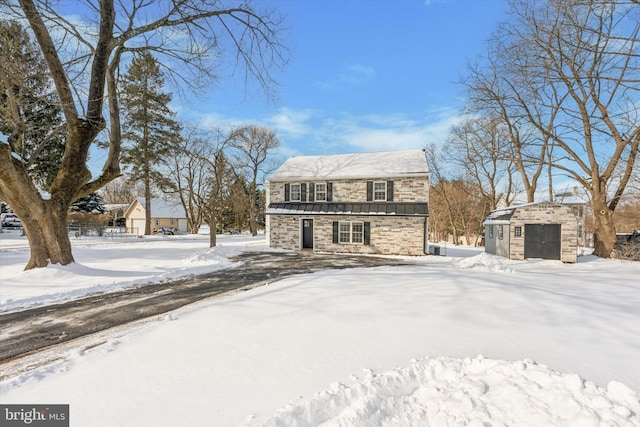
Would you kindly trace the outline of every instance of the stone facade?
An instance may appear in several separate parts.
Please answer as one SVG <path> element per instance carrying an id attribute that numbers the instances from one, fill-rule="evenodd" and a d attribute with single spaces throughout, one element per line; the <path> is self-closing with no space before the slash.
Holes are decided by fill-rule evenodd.
<path id="1" fill-rule="evenodd" d="M 313 251 L 371 254 L 425 255 L 427 247 L 427 215 L 404 216 L 400 215 L 335 215 L 305 214 L 269 215 L 267 210 L 267 232 L 270 247 L 294 250 L 301 249 L 303 245 L 303 219 L 313 219 Z M 285 184 L 306 184 L 308 190 L 310 183 L 331 183 L 332 193 L 331 203 L 367 203 L 367 181 L 393 181 L 393 203 L 428 204 L 429 178 L 426 174 L 422 176 L 408 176 L 395 178 L 365 179 L 346 179 L 300 180 L 292 179 L 285 182 L 269 182 L 267 186 L 267 205 L 285 202 Z M 334 222 L 366 223 L 370 232 L 368 243 L 335 243 Z"/>
<path id="2" fill-rule="evenodd" d="M 338 203 L 357 202 L 363 202 L 367 200 L 367 181 L 386 181 L 389 179 L 382 179 L 378 180 L 372 179 L 367 180 L 359 179 L 346 179 L 344 180 L 324 180 L 320 181 L 300 180 L 292 180 L 288 182 L 274 182 L 269 185 L 269 203 L 279 203 L 285 201 L 285 184 L 295 184 L 306 183 L 308 188 L 310 183 L 333 183 L 333 197 L 332 202 Z M 406 177 L 398 179 L 394 179 L 394 202 L 428 202 L 429 192 L 429 180 L 427 176 L 421 177 Z"/>
<path id="3" fill-rule="evenodd" d="M 515 260 L 525 260 L 525 253 L 526 225 L 539 224 L 560 225 L 560 260 L 569 263 L 577 263 L 578 233 L 578 220 L 569 206 L 543 202 L 513 207 L 510 216 L 497 221 L 493 221 L 489 219 L 485 222 L 485 236 L 487 252 L 502 255 Z M 502 244 L 491 241 L 498 239 L 498 230 L 503 227 L 505 235 Z M 496 230 L 493 236 L 490 235 L 489 230 L 493 226 Z"/>
<path id="4" fill-rule="evenodd" d="M 273 215 L 270 219 L 269 230 L 270 246 L 276 248 L 296 250 L 301 247 L 302 235 L 302 219 L 313 219 L 314 239 L 313 250 L 321 252 L 337 252 L 367 254 L 381 254 L 424 255 L 426 247 L 425 231 L 427 227 L 427 218 L 423 217 L 381 216 L 350 216 L 318 215 L 313 217 L 301 215 Z M 370 243 L 366 245 L 362 243 L 333 243 L 333 223 L 341 221 L 369 223 L 371 228 Z"/>

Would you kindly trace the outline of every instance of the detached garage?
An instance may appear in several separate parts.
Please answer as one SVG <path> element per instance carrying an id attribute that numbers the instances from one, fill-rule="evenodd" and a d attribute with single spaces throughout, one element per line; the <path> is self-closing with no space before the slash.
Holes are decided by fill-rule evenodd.
<path id="1" fill-rule="evenodd" d="M 571 208 L 564 205 L 547 202 L 543 202 L 512 206 L 508 208 L 492 211 L 484 222 L 485 236 L 485 252 L 517 260 L 536 258 L 559 260 L 570 263 L 577 263 L 578 222 Z"/>

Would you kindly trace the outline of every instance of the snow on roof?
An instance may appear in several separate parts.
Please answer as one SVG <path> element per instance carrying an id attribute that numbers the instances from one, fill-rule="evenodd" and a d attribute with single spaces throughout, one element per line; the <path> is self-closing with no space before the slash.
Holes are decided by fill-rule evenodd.
<path id="1" fill-rule="evenodd" d="M 547 206 L 562 206 L 562 203 L 556 203 L 548 201 L 543 201 L 539 202 L 532 202 L 515 205 L 512 205 L 506 208 L 498 209 L 490 212 L 486 219 L 484 223 L 487 224 L 508 224 L 511 218 L 516 210 L 521 208 L 538 205 Z"/>
<path id="2" fill-rule="evenodd" d="M 183 207 L 179 202 L 175 201 L 168 201 L 161 199 L 151 199 L 151 213 L 152 217 L 159 218 L 187 218 Z M 145 197 L 138 197 L 137 200 L 144 209 L 145 206 Z"/>
<path id="3" fill-rule="evenodd" d="M 104 204 L 104 207 L 106 211 L 111 211 L 120 209 L 122 210 L 126 210 L 130 205 L 131 204 Z"/>
<path id="4" fill-rule="evenodd" d="M 493 222 L 504 221 L 508 224 L 508 221 L 512 216 L 516 209 L 514 208 L 510 208 L 506 209 L 501 209 L 493 211 L 488 215 L 485 222 Z"/>
<path id="5" fill-rule="evenodd" d="M 311 179 L 325 179 L 329 178 L 336 179 L 359 178 L 386 178 L 404 176 L 427 175 L 429 171 L 424 150 L 412 150 L 369 153 L 339 154 L 335 155 L 307 156 L 291 157 L 272 174 L 268 181 L 278 181 L 302 178 Z"/>

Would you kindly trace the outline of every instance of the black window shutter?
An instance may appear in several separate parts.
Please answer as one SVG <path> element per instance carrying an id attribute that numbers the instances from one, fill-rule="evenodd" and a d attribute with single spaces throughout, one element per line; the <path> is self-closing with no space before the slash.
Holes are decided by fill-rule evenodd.
<path id="1" fill-rule="evenodd" d="M 290 184 L 286 183 L 288 184 L 285 184 L 285 188 L 284 201 L 286 202 L 290 201 Z"/>
<path id="2" fill-rule="evenodd" d="M 394 188 L 393 184 L 395 183 L 392 181 L 387 181 L 387 201 L 393 201 Z"/>
<path id="3" fill-rule="evenodd" d="M 338 235 L 339 223 L 338 221 L 334 221 L 333 224 L 333 243 L 336 244 L 338 243 Z"/>
<path id="4" fill-rule="evenodd" d="M 371 181 L 367 181 L 367 201 L 372 201 L 373 199 L 373 182 Z"/>
<path id="5" fill-rule="evenodd" d="M 302 202 L 306 202 L 307 196 L 307 190 L 306 192 L 307 187 L 306 183 L 302 183 L 301 186 L 301 194 L 300 201 Z"/>
<path id="6" fill-rule="evenodd" d="M 327 202 L 331 202 L 332 200 L 332 183 L 327 183 L 326 188 L 326 198 Z"/>
<path id="7" fill-rule="evenodd" d="M 370 245 L 370 222 L 364 222 L 364 245 Z"/>
<path id="8" fill-rule="evenodd" d="M 315 198 L 315 184 L 313 183 L 309 183 L 309 202 L 314 202 Z"/>

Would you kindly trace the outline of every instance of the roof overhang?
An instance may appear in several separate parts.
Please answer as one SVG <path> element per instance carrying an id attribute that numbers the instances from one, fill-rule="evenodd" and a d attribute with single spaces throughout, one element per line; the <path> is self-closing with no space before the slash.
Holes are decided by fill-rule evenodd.
<path id="1" fill-rule="evenodd" d="M 265 213 L 268 215 L 348 215 L 371 216 L 409 216 L 428 217 L 428 203 L 399 203 L 387 202 L 385 203 L 274 203 L 270 204 Z"/>

